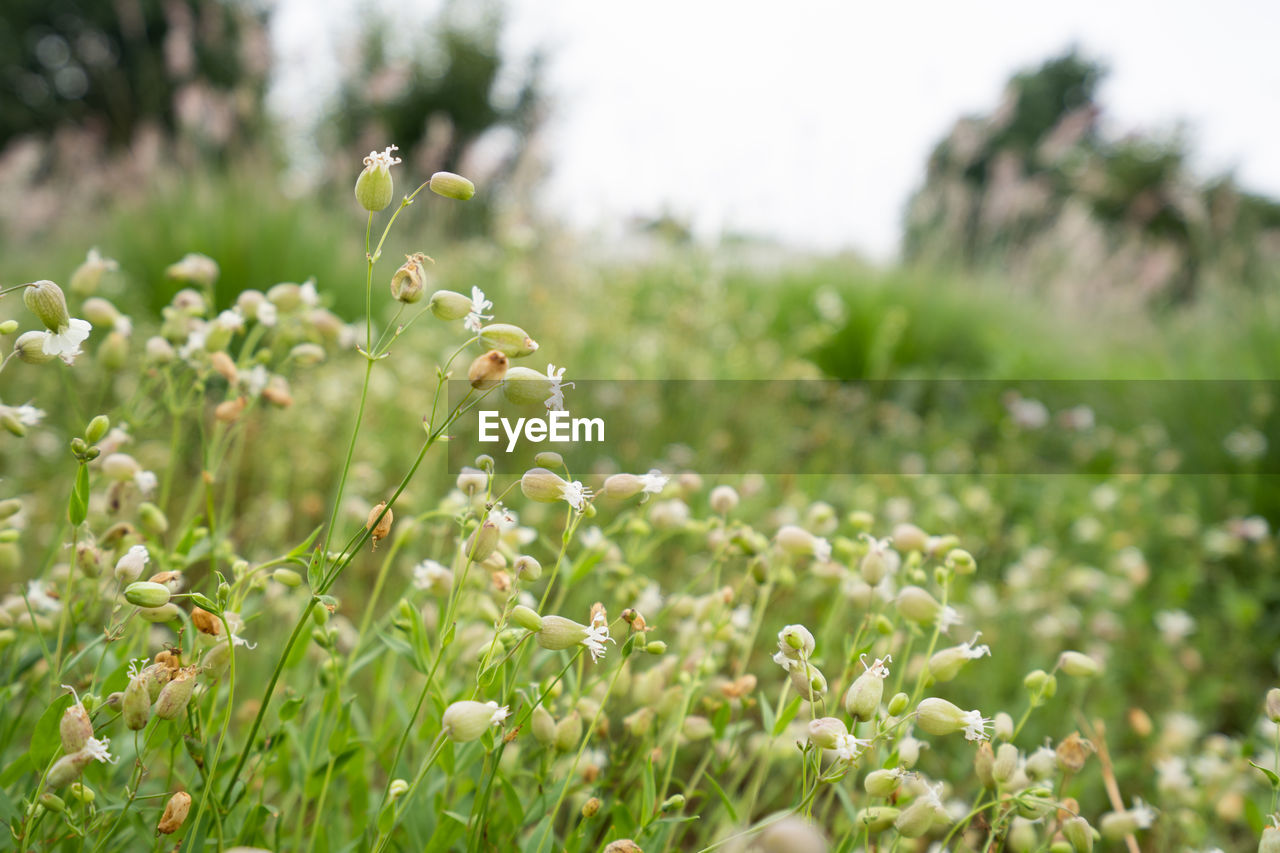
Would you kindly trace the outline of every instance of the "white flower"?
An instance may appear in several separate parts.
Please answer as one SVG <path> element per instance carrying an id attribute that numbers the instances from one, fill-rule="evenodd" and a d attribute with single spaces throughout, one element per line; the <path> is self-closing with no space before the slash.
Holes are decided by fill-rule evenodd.
<path id="1" fill-rule="evenodd" d="M 962 643 L 957 649 L 966 659 L 980 659 L 982 656 L 991 656 L 990 647 L 986 644 L 978 645 L 974 645 L 981 636 L 981 632 L 976 632 L 972 640 Z"/>
<path id="2" fill-rule="evenodd" d="M 593 616 L 591 626 L 586 628 L 587 636 L 580 641 L 582 645 L 588 649 L 594 663 L 606 654 L 604 642 L 614 642 L 610 636 L 607 621 L 603 612 L 598 612 Z"/>
<path id="3" fill-rule="evenodd" d="M 920 795 L 924 800 L 931 804 L 934 808 L 941 809 L 944 807 L 941 797 L 944 785 L 941 781 L 933 785 L 925 785 L 925 792 Z"/>
<path id="4" fill-rule="evenodd" d="M 493 319 L 493 314 L 484 314 L 485 310 L 492 307 L 493 303 L 486 299 L 484 292 L 478 287 L 472 286 L 471 310 L 464 320 L 464 328 L 470 331 L 478 333 L 484 325 L 482 321 Z"/>
<path id="5" fill-rule="evenodd" d="M 964 712 L 962 718 L 964 725 L 964 735 L 967 740 L 971 741 L 988 740 L 990 736 L 988 729 L 992 724 L 992 719 L 982 717 L 980 711 L 976 710 Z"/>
<path id="6" fill-rule="evenodd" d="M 256 649 L 256 643 L 251 643 L 239 635 L 244 626 L 244 622 L 237 612 L 225 611 L 224 616 L 231 633 L 231 637 L 233 646 L 243 646 L 250 650 Z"/>
<path id="7" fill-rule="evenodd" d="M 204 350 L 207 338 L 207 324 L 202 321 L 194 321 L 190 327 L 186 341 L 178 350 L 179 356 L 185 360 L 190 360 L 194 354 Z"/>
<path id="8" fill-rule="evenodd" d="M 228 309 L 221 312 L 216 319 L 216 323 L 223 328 L 235 332 L 242 330 L 245 323 L 243 316 L 237 311 L 232 309 Z"/>
<path id="9" fill-rule="evenodd" d="M 116 760 L 109 754 L 109 738 L 98 739 L 91 736 L 87 740 L 81 752 L 88 755 L 93 759 L 105 763 L 111 763 Z"/>
<path id="10" fill-rule="evenodd" d="M 240 373 L 240 381 L 247 394 L 251 397 L 259 397 L 270 380 L 270 374 L 264 365 L 258 364 L 251 369 Z"/>
<path id="11" fill-rule="evenodd" d="M 140 492 L 145 496 L 150 495 L 157 488 L 158 482 L 157 476 L 154 472 L 147 470 L 140 470 L 134 476 L 134 481 Z"/>
<path id="12" fill-rule="evenodd" d="M 860 655 L 860 660 L 863 664 L 866 672 L 873 676 L 886 679 L 890 673 L 886 664 L 891 663 L 892 659 L 891 655 L 887 655 L 883 658 L 874 659 L 873 664 L 867 665 L 865 660 L 866 654 Z"/>
<path id="13" fill-rule="evenodd" d="M 1133 806 L 1129 811 L 1130 816 L 1134 819 L 1140 829 L 1148 829 L 1154 821 L 1156 816 L 1156 810 L 1152 807 L 1144 802 L 1141 798 L 1135 798 Z"/>
<path id="14" fill-rule="evenodd" d="M 451 579 L 451 572 L 439 562 L 429 559 L 425 559 L 413 568 L 413 580 L 414 586 L 420 589 L 431 589 L 439 583 Z"/>
<path id="15" fill-rule="evenodd" d="M 1184 611 L 1180 610 L 1162 610 L 1155 614 L 1154 621 L 1166 644 L 1175 645 L 1183 640 L 1194 631 L 1196 627 L 1194 618 Z"/>
<path id="16" fill-rule="evenodd" d="M 363 165 L 367 167 L 376 167 L 389 168 L 390 166 L 399 164 L 402 162 L 401 158 L 393 156 L 391 152 L 399 150 L 398 146 L 390 145 L 383 152 L 371 151 L 369 155 L 363 159 Z"/>
<path id="17" fill-rule="evenodd" d="M 319 295 L 313 279 L 309 279 L 299 287 L 299 296 L 303 304 L 309 307 L 316 307 L 319 303 Z M 397 157 L 394 162 L 399 163 L 400 161 Z"/>
<path id="18" fill-rule="evenodd" d="M 813 554 L 816 561 L 821 562 L 827 562 L 830 560 L 832 549 L 831 545 L 827 539 L 820 537 L 814 537 L 813 542 Z"/>
<path id="19" fill-rule="evenodd" d="M 839 759 L 851 762 L 857 759 L 863 750 L 870 745 L 871 741 L 857 738 L 851 734 L 837 736 L 835 751 Z"/>
<path id="20" fill-rule="evenodd" d="M 663 606 L 663 598 L 660 587 L 656 583 L 650 582 L 635 600 L 634 609 L 644 612 L 655 613 L 661 610 Z"/>
<path id="21" fill-rule="evenodd" d="M 113 331 L 117 332 L 126 337 L 131 336 L 133 328 L 131 318 L 122 314 L 117 314 L 113 322 Z"/>
<path id="22" fill-rule="evenodd" d="M 647 495 L 659 495 L 665 488 L 670 479 L 668 476 L 662 474 L 659 469 L 652 469 L 645 474 L 639 476 L 642 484 L 642 494 Z"/>
<path id="23" fill-rule="evenodd" d="M 941 607 L 936 618 L 936 623 L 939 630 L 944 634 L 948 633 L 949 629 L 954 626 L 959 624 L 963 621 L 957 610 L 950 606 Z"/>
<path id="24" fill-rule="evenodd" d="M 585 505 L 592 497 L 592 492 L 588 489 L 579 481 L 573 481 L 562 486 L 561 497 L 566 502 L 575 510 L 580 512 L 583 511 Z"/>
<path id="25" fill-rule="evenodd" d="M 553 364 L 548 364 L 546 375 L 549 382 L 549 395 L 545 402 L 546 409 L 554 411 L 561 411 L 565 410 L 563 389 L 567 387 L 575 387 L 573 382 L 564 382 L 563 378 L 566 368 L 561 368 L 557 371 Z"/>
<path id="26" fill-rule="evenodd" d="M 487 704 L 495 709 L 491 717 L 491 725 L 496 727 L 501 725 L 510 715 L 509 706 L 503 706 L 499 707 L 496 702 L 491 701 L 485 704 Z"/>
<path id="27" fill-rule="evenodd" d="M 147 665 L 147 659 L 138 659 L 136 658 L 131 660 L 127 669 L 127 674 L 130 679 L 136 678 Z"/>
<path id="28" fill-rule="evenodd" d="M 593 526 L 583 531 L 579 536 L 579 540 L 581 544 L 585 549 L 590 550 L 602 549 L 608 546 L 608 542 L 601 528 L 597 526 Z"/>
<path id="29" fill-rule="evenodd" d="M 50 593 L 47 584 L 40 580 L 32 580 L 28 582 L 27 593 L 27 599 L 33 609 L 43 612 L 56 612 L 61 609 L 61 603 L 55 594 Z"/>
<path id="30" fill-rule="evenodd" d="M 270 327 L 275 325 L 278 319 L 278 311 L 275 305 L 268 301 L 264 300 L 258 307 L 256 313 L 256 321 L 264 326 Z"/>
<path id="31" fill-rule="evenodd" d="M 46 355 L 59 357 L 68 364 L 72 364 L 76 356 L 80 354 L 80 344 L 88 338 L 92 328 L 91 324 L 84 320 L 71 317 L 67 326 L 62 327 L 56 332 L 45 332 L 42 342 L 42 351 Z"/>
<path id="32" fill-rule="evenodd" d="M 45 412 L 28 404 L 15 407 L 11 407 L 0 405 L 0 414 L 8 415 L 14 418 L 20 423 L 26 426 L 35 426 L 44 418 Z"/>
<path id="33" fill-rule="evenodd" d="M 134 545 L 118 560 L 114 572 L 116 578 L 122 582 L 132 582 L 138 578 L 149 561 L 149 553 L 146 547 L 142 545 Z"/>

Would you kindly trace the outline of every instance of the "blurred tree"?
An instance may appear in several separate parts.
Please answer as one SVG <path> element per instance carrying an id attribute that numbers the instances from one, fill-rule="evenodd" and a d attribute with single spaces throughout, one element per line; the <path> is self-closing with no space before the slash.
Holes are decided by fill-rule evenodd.
<path id="1" fill-rule="evenodd" d="M 998 108 L 990 116 L 962 118 L 929 157 L 925 184 L 909 203 L 903 251 L 907 260 L 978 269 L 994 267 L 1015 280 L 1089 301 L 1103 295 L 1121 295 L 1138 303 L 1188 302 L 1213 282 L 1256 283 L 1267 266 L 1280 258 L 1280 204 L 1241 192 L 1229 178 L 1203 184 L 1189 173 L 1186 141 L 1180 131 L 1161 137 L 1132 135 L 1112 142 L 1099 133 L 1100 108 L 1095 97 L 1105 69 L 1073 51 L 1013 77 Z"/>
<path id="2" fill-rule="evenodd" d="M 488 225 L 494 213 L 492 205 L 500 187 L 519 193 L 514 183 L 536 179 L 537 166 L 530 163 L 530 143 L 542 120 L 541 55 L 533 55 L 526 68 L 516 69 L 504 60 L 499 46 L 505 18 L 498 2 L 481 6 L 449 2 L 434 21 L 423 24 L 420 29 L 407 29 L 403 20 L 367 15 L 353 69 L 345 77 L 327 125 L 343 152 L 383 147 L 389 141 L 399 145 L 401 156 L 421 173 L 437 170 L 465 172 L 485 189 L 470 203 L 449 210 L 469 230 Z M 477 156 L 481 141 L 490 141 L 483 158 Z"/>
<path id="3" fill-rule="evenodd" d="M 6 0 L 0 20 L 0 81 L 9 95 L 0 100 L 0 149 L 26 134 L 46 138 L 70 124 L 93 133 L 110 149 L 130 145 L 144 127 L 156 127 L 171 136 L 185 127 L 198 131 L 202 146 L 222 150 L 262 130 L 269 55 L 266 38 L 266 11 L 241 0 Z"/>

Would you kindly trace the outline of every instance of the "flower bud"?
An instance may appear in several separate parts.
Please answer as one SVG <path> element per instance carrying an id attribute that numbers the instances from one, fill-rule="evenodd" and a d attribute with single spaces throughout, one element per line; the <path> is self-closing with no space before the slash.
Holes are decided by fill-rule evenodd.
<path id="1" fill-rule="evenodd" d="M 388 507 L 384 514 L 382 509 L 386 508 L 386 502 L 382 501 L 371 509 L 367 519 L 366 528 L 371 530 L 371 537 L 374 551 L 379 542 L 389 534 L 393 521 L 393 513 Z"/>
<path id="2" fill-rule="evenodd" d="M 933 624 L 937 619 L 943 607 L 925 590 L 916 586 L 905 586 L 899 592 L 896 599 L 896 605 L 899 612 L 906 619 L 921 624 Z"/>
<path id="3" fill-rule="evenodd" d="M 1018 769 L 1019 759 L 1019 750 L 1013 743 L 1001 743 L 996 752 L 992 768 L 992 777 L 995 782 L 1001 785 L 1008 783 Z"/>
<path id="4" fill-rule="evenodd" d="M 976 572 L 976 562 L 973 557 L 968 551 L 956 548 L 948 552 L 944 565 L 958 576 L 970 575 Z"/>
<path id="5" fill-rule="evenodd" d="M 1050 698 L 1056 694 L 1057 681 L 1055 676 L 1042 670 L 1038 669 L 1030 672 L 1024 679 L 1024 685 L 1030 692 L 1038 694 L 1043 698 Z"/>
<path id="6" fill-rule="evenodd" d="M 576 709 L 557 724 L 555 734 L 554 743 L 557 749 L 567 752 L 576 748 L 582 737 L 583 729 L 583 722 L 580 713 Z"/>
<path id="7" fill-rule="evenodd" d="M 181 610 L 173 602 L 168 602 L 155 608 L 143 607 L 136 611 L 140 617 L 146 621 L 159 624 L 175 621 L 181 617 Z"/>
<path id="8" fill-rule="evenodd" d="M 885 831 L 895 824 L 901 813 L 897 808 L 885 806 L 876 806 L 861 810 L 855 817 L 854 822 L 856 826 L 864 827 L 869 835 L 875 835 Z"/>
<path id="9" fill-rule="evenodd" d="M 1070 844 L 1073 853 L 1091 853 L 1094 843 L 1093 829 L 1085 818 L 1077 816 L 1067 819 L 1062 825 L 1062 834 Z"/>
<path id="10" fill-rule="evenodd" d="M 846 712 L 857 721 L 864 722 L 874 719 L 883 696 L 884 676 L 878 674 L 874 667 L 862 673 L 851 685 L 844 698 L 844 707 Z"/>
<path id="11" fill-rule="evenodd" d="M 433 260 L 423 253 L 417 253 L 406 256 L 407 260 L 394 274 L 390 283 L 390 293 L 396 301 L 406 304 L 414 304 L 421 300 L 424 294 L 427 272 L 424 264 Z"/>
<path id="12" fill-rule="evenodd" d="M 530 631 L 536 632 L 542 629 L 543 622 L 542 618 L 535 610 L 523 605 L 517 605 L 512 611 L 510 615 L 510 620 L 513 624 Z"/>
<path id="13" fill-rule="evenodd" d="M 162 584 L 147 582 L 134 582 L 125 589 L 125 597 L 128 602 L 136 606 L 147 608 L 158 608 L 169 602 L 170 590 Z"/>
<path id="14" fill-rule="evenodd" d="M 644 649 L 645 653 L 652 655 L 659 656 L 664 655 L 668 647 L 666 642 L 662 641 L 653 641 L 645 644 Z"/>
<path id="15" fill-rule="evenodd" d="M 545 468 L 532 468 L 524 473 L 521 479 L 521 492 L 528 498 L 537 502 L 546 503 L 553 503 L 562 500 L 567 481 Z"/>
<path id="16" fill-rule="evenodd" d="M 826 693 L 828 685 L 824 676 L 818 668 L 806 661 L 796 663 L 789 668 L 788 673 L 792 687 L 799 695 L 808 701 L 813 702 L 820 698 Z"/>
<path id="17" fill-rule="evenodd" d="M 186 820 L 191 805 L 192 799 L 188 793 L 180 791 L 174 794 L 167 802 L 162 816 L 157 826 L 157 834 L 171 834 L 177 831 Z"/>
<path id="18" fill-rule="evenodd" d="M 172 680 L 162 688 L 156 701 L 154 711 L 156 716 L 162 719 L 174 720 L 184 712 L 189 702 L 195 687 L 195 667 L 188 667 L 175 674 Z"/>
<path id="19" fill-rule="evenodd" d="M 709 497 L 709 503 L 712 510 L 721 515 L 726 515 L 736 508 L 739 502 L 739 496 L 736 490 L 727 485 L 719 485 L 712 490 Z"/>
<path id="20" fill-rule="evenodd" d="M 543 405 L 552 392 L 552 379 L 546 375 L 528 367 L 520 366 L 512 366 L 506 372 L 502 387 L 503 396 L 509 401 L 520 406 Z"/>
<path id="21" fill-rule="evenodd" d="M 539 579 L 542 572 L 542 568 L 539 562 L 533 557 L 526 555 L 519 555 L 513 563 L 513 569 L 517 576 L 522 580 L 535 581 Z"/>
<path id="22" fill-rule="evenodd" d="M 910 701 L 910 697 L 904 692 L 899 692 L 891 698 L 886 707 L 888 714 L 892 716 L 901 716 L 906 710 Z"/>
<path id="23" fill-rule="evenodd" d="M 1049 779 L 1057 774 L 1058 768 L 1056 753 L 1047 747 L 1041 747 L 1028 757 L 1025 764 L 1025 770 L 1028 777 L 1035 781 L 1043 781 Z M 1001 750 L 1008 746 L 1012 744 L 1002 744 Z"/>
<path id="24" fill-rule="evenodd" d="M 479 345 L 486 350 L 498 350 L 511 358 L 517 358 L 529 355 L 536 351 L 539 345 L 531 339 L 523 329 L 514 325 L 498 323 L 482 327 L 479 333 Z M 468 313 L 472 303 L 468 299 Z"/>
<path id="25" fill-rule="evenodd" d="M 794 659 L 811 657 L 816 647 L 816 641 L 812 634 L 805 626 L 798 624 L 784 626 L 778 636 L 780 650 L 789 658 Z"/>
<path id="26" fill-rule="evenodd" d="M 70 785 L 68 791 L 72 798 L 79 802 L 89 804 L 93 803 L 96 798 L 95 792 L 79 782 L 75 782 Z"/>
<path id="27" fill-rule="evenodd" d="M 899 814 L 894 824 L 896 830 L 903 838 L 918 838 L 927 833 L 932 827 L 937 817 L 937 807 L 928 796 L 923 796 L 916 799 Z"/>
<path id="28" fill-rule="evenodd" d="M 429 180 L 428 185 L 431 191 L 443 197 L 464 201 L 471 199 L 475 193 L 474 183 L 464 177 L 453 173 L 441 171 L 433 174 Z"/>
<path id="29" fill-rule="evenodd" d="M 136 731 L 144 729 L 150 717 L 152 700 L 147 687 L 146 678 L 142 674 L 132 678 L 127 686 L 122 699 L 121 709 L 122 717 L 128 729 Z"/>
<path id="30" fill-rule="evenodd" d="M 1036 824 L 1024 817 L 1015 816 L 1011 821 L 1006 838 L 1006 845 L 1011 853 L 1032 853 L 1039 845 L 1039 839 Z"/>
<path id="31" fill-rule="evenodd" d="M 550 712 L 543 705 L 537 705 L 531 715 L 531 728 L 536 739 L 545 746 L 553 743 L 555 739 L 556 723 Z"/>
<path id="32" fill-rule="evenodd" d="M 469 560 L 476 562 L 482 562 L 495 552 L 500 536 L 500 531 L 496 523 L 486 520 L 477 528 L 473 531 L 466 544 L 464 552 Z"/>
<path id="33" fill-rule="evenodd" d="M 892 537 L 894 548 L 901 553 L 905 554 L 911 551 L 925 551 L 928 539 L 927 534 L 917 526 L 907 523 L 897 524 L 893 530 Z"/>
<path id="34" fill-rule="evenodd" d="M 1099 674 L 1102 669 L 1101 665 L 1092 657 L 1076 651 L 1065 651 L 1059 656 L 1058 668 L 1069 676 L 1083 678 L 1093 677 Z"/>
<path id="35" fill-rule="evenodd" d="M 589 635 L 586 627 L 567 618 L 555 615 L 541 616 L 542 622 L 541 628 L 535 633 L 535 640 L 541 648 L 554 651 L 568 649 L 578 644 Z"/>
<path id="36" fill-rule="evenodd" d="M 903 774 L 901 770 L 896 769 L 881 769 L 870 772 L 864 780 L 864 788 L 870 796 L 881 798 L 888 798 L 899 788 Z"/>
<path id="37" fill-rule="evenodd" d="M 972 740 L 987 739 L 986 729 L 991 724 L 976 710 L 966 712 L 946 700 L 934 697 L 930 697 L 921 701 L 917 707 L 917 720 L 921 729 L 930 734 L 937 735 L 944 735 L 964 731 L 967 739 Z"/>
<path id="38" fill-rule="evenodd" d="M 814 745 L 827 750 L 835 749 L 839 743 L 841 738 L 849 734 L 849 730 L 843 721 L 834 717 L 822 717 L 811 720 L 808 725 L 808 739 Z"/>
<path id="39" fill-rule="evenodd" d="M 981 742 L 975 753 L 974 760 L 974 766 L 975 774 L 984 788 L 993 789 L 997 786 L 994 776 L 994 767 L 995 757 L 990 742 Z"/>
<path id="40" fill-rule="evenodd" d="M 90 445 L 95 444 L 101 440 L 106 435 L 110 428 L 110 419 L 105 415 L 98 415 L 92 419 L 86 428 L 85 435 L 85 439 Z"/>
<path id="41" fill-rule="evenodd" d="M 439 320 L 452 321 L 466 317 L 472 311 L 472 300 L 462 294 L 447 290 L 438 290 L 432 294 L 428 304 L 429 309 Z"/>
<path id="42" fill-rule="evenodd" d="M 294 588 L 300 587 L 303 579 L 299 573 L 293 570 L 285 568 L 276 569 L 272 574 L 273 580 L 287 587 Z"/>
<path id="43" fill-rule="evenodd" d="M 363 208 L 371 212 L 381 211 L 389 205 L 394 193 L 394 184 L 389 168 L 401 162 L 400 158 L 393 156 L 391 152 L 398 150 L 397 146 L 388 146 L 382 153 L 374 151 L 364 159 L 364 169 L 358 177 L 354 190 L 356 199 Z"/>
<path id="44" fill-rule="evenodd" d="M 472 387 L 481 390 L 487 390 L 496 386 L 508 374 L 509 361 L 506 355 L 496 349 L 488 352 L 476 358 L 469 367 L 468 378 Z"/>
<path id="45" fill-rule="evenodd" d="M 87 712 L 81 701 L 77 701 L 64 711 L 60 721 L 59 729 L 62 748 L 65 754 L 77 752 L 84 747 L 89 738 L 93 736 L 93 728 Z"/>
<path id="46" fill-rule="evenodd" d="M 70 319 L 64 294 L 60 287 L 52 281 L 41 280 L 23 289 L 23 300 L 28 309 L 43 323 L 48 330 L 57 333 L 70 326 Z"/>

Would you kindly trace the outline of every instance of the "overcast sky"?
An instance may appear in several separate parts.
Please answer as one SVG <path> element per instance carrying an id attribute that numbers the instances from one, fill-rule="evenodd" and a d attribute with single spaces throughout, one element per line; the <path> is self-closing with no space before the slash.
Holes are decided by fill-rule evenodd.
<path id="1" fill-rule="evenodd" d="M 921 180 L 927 152 L 960 114 L 992 110 L 1009 75 L 1076 44 L 1112 69 L 1101 94 L 1113 132 L 1168 129 L 1185 122 L 1203 174 L 1233 170 L 1246 186 L 1280 197 L 1280 64 L 1274 60 L 1280 5 L 1276 0 L 1073 0 L 1069 3 L 981 0 L 966 3 L 769 0 L 509 0 L 508 48 L 518 57 L 539 46 L 548 52 L 547 85 L 556 107 L 547 138 L 553 171 L 543 199 L 547 210 L 580 228 L 594 231 L 634 214 L 653 215 L 668 210 L 693 221 L 700 236 L 712 238 L 723 230 L 748 231 L 823 250 L 851 247 L 885 259 L 896 250 L 904 201 Z M 348 38 L 361 0 L 279 0 L 274 38 L 285 77 L 276 93 L 277 103 L 302 104 L 325 92 L 339 39 Z M 372 0 L 401 14 L 431 15 L 439 0 Z"/>

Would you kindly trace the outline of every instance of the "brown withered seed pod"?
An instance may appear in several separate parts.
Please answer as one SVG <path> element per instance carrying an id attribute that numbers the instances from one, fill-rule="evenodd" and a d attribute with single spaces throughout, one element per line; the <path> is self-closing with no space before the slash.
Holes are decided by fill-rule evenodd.
<path id="1" fill-rule="evenodd" d="M 213 614 L 199 607 L 193 607 L 191 615 L 192 621 L 196 628 L 202 633 L 212 636 L 216 636 L 220 634 L 222 626 L 220 620 Z"/>
<path id="2" fill-rule="evenodd" d="M 388 508 L 384 514 L 383 510 L 386 506 L 386 502 L 382 501 L 372 508 L 367 519 L 366 528 L 371 530 L 371 537 L 373 545 L 373 550 L 376 550 L 378 543 L 389 534 L 393 521 L 393 512 Z"/>
<path id="3" fill-rule="evenodd" d="M 487 390 L 497 385 L 506 375 L 509 365 L 508 357 L 499 350 L 492 350 L 474 359 L 468 371 L 468 378 L 473 388 L 481 390 Z"/>
<path id="4" fill-rule="evenodd" d="M 187 792 L 177 792 L 167 802 L 162 816 L 157 826 L 156 834 L 171 834 L 177 831 L 185 821 L 190 809 L 192 798 Z"/>

